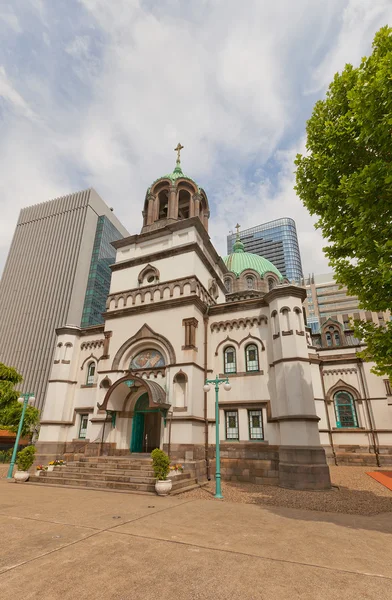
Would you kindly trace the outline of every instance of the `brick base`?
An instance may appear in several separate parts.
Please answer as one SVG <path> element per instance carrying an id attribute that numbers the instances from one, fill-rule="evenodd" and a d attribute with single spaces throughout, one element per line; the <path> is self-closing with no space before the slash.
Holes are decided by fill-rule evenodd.
<path id="1" fill-rule="evenodd" d="M 330 489 L 331 485 L 329 468 L 326 462 L 326 458 L 324 449 L 320 447 L 306 447 L 280 446 L 279 451 L 279 487 L 301 490 L 321 490 Z"/>

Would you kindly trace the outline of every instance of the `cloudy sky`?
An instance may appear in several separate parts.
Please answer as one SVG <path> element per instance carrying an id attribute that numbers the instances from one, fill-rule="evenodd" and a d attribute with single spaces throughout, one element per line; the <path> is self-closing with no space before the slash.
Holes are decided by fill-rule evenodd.
<path id="1" fill-rule="evenodd" d="M 296 219 L 305 273 L 329 271 L 322 249 L 323 241 L 293 190 L 294 155 L 304 149 L 306 121 L 316 100 L 323 97 L 331 78 L 349 62 L 357 65 L 361 57 L 370 53 L 374 33 L 383 25 L 392 23 L 392 1 L 388 0 L 71 0 L 0 0 L 0 273 L 4 264 L 20 208 L 89 187 L 94 187 L 131 233 L 139 232 L 145 191 L 151 181 L 173 169 L 175 162 L 174 148 L 179 140 L 183 144 L 182 163 L 184 172 L 197 180 L 207 192 L 211 209 L 210 234 L 219 252 L 225 254 L 227 233 L 239 221 L 243 228 L 288 215 Z"/>

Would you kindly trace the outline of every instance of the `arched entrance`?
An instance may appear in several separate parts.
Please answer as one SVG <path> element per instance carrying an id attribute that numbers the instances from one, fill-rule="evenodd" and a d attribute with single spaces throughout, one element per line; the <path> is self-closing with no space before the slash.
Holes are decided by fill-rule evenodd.
<path id="1" fill-rule="evenodd" d="M 130 443 L 130 450 L 137 453 L 144 452 L 150 452 L 160 446 L 160 438 L 162 418 L 162 414 L 160 408 L 150 408 L 148 396 L 147 392 L 140 396 L 136 403 L 134 411 L 132 426 L 132 431 Z"/>
<path id="2" fill-rule="evenodd" d="M 133 453 L 150 452 L 160 446 L 163 424 L 170 406 L 167 402 L 165 389 L 156 382 L 141 377 L 130 371 L 107 389 L 103 402 L 97 406 L 101 410 L 112 416 L 112 431 L 110 441 L 116 443 L 116 449 L 124 451 L 127 447 Z"/>

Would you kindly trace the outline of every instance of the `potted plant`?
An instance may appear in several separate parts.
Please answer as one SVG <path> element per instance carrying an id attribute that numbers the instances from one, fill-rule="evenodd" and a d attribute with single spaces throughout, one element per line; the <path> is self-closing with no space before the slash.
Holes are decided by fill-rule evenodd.
<path id="1" fill-rule="evenodd" d="M 48 471 L 52 471 L 54 470 L 55 462 L 56 461 L 50 461 L 48 464 L 47 469 Z"/>
<path id="2" fill-rule="evenodd" d="M 54 466 L 65 466 L 65 461 L 60 459 L 57 459 L 53 461 Z"/>
<path id="3" fill-rule="evenodd" d="M 168 479 L 170 460 L 167 454 L 161 450 L 157 448 L 152 451 L 151 455 L 153 463 L 153 467 L 154 475 L 156 479 L 155 488 L 157 494 L 163 496 L 168 495 L 172 487 L 172 483 L 171 479 Z"/>
<path id="4" fill-rule="evenodd" d="M 170 468 L 170 476 L 175 476 L 181 474 L 183 471 L 183 466 L 180 464 L 173 464 L 175 465 L 170 465 L 169 470 Z"/>
<path id="5" fill-rule="evenodd" d="M 17 454 L 17 470 L 14 474 L 15 481 L 20 482 L 26 482 L 29 478 L 29 474 L 28 470 L 30 469 L 34 462 L 36 449 L 34 446 L 27 446 Z"/>
<path id="6" fill-rule="evenodd" d="M 47 470 L 47 466 L 41 465 L 37 465 L 36 469 L 36 473 L 35 474 L 37 477 L 40 476 L 41 472 L 45 471 Z"/>

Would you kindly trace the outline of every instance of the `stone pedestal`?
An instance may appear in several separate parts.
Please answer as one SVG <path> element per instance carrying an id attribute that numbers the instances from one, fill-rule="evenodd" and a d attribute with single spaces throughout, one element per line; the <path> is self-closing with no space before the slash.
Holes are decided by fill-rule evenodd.
<path id="1" fill-rule="evenodd" d="M 323 490 L 330 489 L 331 485 L 329 469 L 326 460 L 325 449 L 319 446 L 311 447 L 280 446 L 279 451 L 279 486 L 286 488 L 300 490 Z"/>

